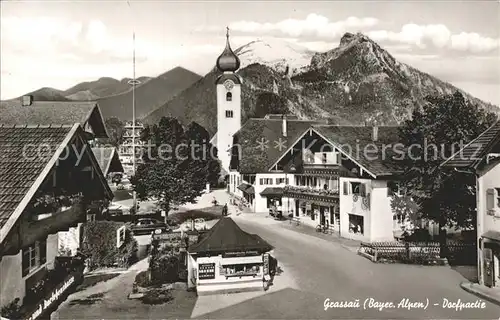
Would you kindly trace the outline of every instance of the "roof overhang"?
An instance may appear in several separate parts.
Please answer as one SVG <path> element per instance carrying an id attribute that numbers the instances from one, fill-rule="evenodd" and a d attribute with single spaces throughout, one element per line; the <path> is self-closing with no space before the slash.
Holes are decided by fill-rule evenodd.
<path id="1" fill-rule="evenodd" d="M 330 140 L 313 127 L 311 127 L 304 131 L 304 133 L 298 137 L 294 143 L 270 166 L 268 170 L 271 171 L 273 167 L 275 167 L 294 147 L 299 142 L 307 135 L 312 135 L 313 132 L 318 135 L 350 160 L 358 166 L 365 172 L 366 172 L 375 179 L 378 177 L 373 173 L 363 166 L 357 161 L 349 154 L 344 151 L 338 144 Z"/>
<path id="2" fill-rule="evenodd" d="M 113 197 L 113 194 L 106 180 L 101 171 L 98 163 L 86 140 L 83 139 L 83 135 L 84 131 L 80 124 L 76 123 L 71 128 L 71 129 L 45 166 L 41 174 L 37 178 L 31 187 L 25 195 L 14 211 L 0 230 L 0 243 L 4 241 L 7 236 L 26 208 L 29 204 L 36 193 L 59 160 L 60 156 L 66 151 L 66 147 L 72 140 L 76 136 L 81 139 L 82 143 L 84 143 L 84 150 L 88 154 L 93 165 L 96 170 L 99 179 L 104 188 L 105 194 L 110 201 Z"/>

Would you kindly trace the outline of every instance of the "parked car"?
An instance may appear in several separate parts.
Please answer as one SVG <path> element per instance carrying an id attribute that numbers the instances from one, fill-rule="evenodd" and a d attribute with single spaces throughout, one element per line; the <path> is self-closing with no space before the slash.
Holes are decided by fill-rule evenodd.
<path id="1" fill-rule="evenodd" d="M 149 218 L 141 218 L 133 225 L 132 225 L 131 229 L 134 234 L 143 233 L 150 233 L 158 229 L 164 230 L 169 228 L 168 227 L 165 223 L 155 219 Z"/>

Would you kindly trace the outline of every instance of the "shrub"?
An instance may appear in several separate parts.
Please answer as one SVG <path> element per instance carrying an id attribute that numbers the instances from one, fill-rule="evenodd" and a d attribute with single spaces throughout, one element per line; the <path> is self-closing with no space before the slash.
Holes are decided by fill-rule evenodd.
<path id="1" fill-rule="evenodd" d="M 158 288 L 159 289 L 154 289 L 147 291 L 142 299 L 141 299 L 143 303 L 153 305 L 161 304 L 173 300 L 173 297 L 170 290 Z"/>
<path id="2" fill-rule="evenodd" d="M 122 223 L 109 221 L 93 221 L 87 222 L 84 226 L 84 241 L 82 251 L 88 258 L 89 267 L 91 270 L 100 267 L 109 267 L 113 266 L 126 267 L 137 261 L 137 243 L 129 229 L 126 230 L 125 241 L 121 247 L 117 249 L 116 230 L 125 224 Z"/>
<path id="3" fill-rule="evenodd" d="M 142 271 L 136 275 L 135 282 L 138 286 L 145 288 L 151 285 L 151 282 L 149 278 L 149 271 Z"/>
<path id="4" fill-rule="evenodd" d="M 8 304 L 2 307 L 0 313 L 2 317 L 9 319 L 21 319 L 22 317 L 21 311 L 21 307 L 19 303 L 20 302 L 20 298 L 16 298 Z"/>

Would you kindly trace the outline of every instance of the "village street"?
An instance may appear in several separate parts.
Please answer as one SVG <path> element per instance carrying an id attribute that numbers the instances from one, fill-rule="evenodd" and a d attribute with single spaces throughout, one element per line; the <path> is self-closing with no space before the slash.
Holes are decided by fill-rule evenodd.
<path id="1" fill-rule="evenodd" d="M 394 264 L 376 264 L 358 255 L 351 249 L 338 243 L 328 241 L 309 235 L 292 231 L 287 222 L 277 222 L 258 214 L 242 214 L 234 219 L 245 231 L 258 234 L 275 246 L 275 254 L 286 273 L 293 276 L 297 288 L 290 288 L 275 292 L 199 316 L 202 318 L 240 318 L 267 319 L 286 318 L 291 319 L 304 318 L 357 318 L 384 319 L 393 318 L 420 319 L 437 318 L 460 319 L 497 319 L 500 314 L 500 307 L 487 302 L 484 309 L 455 310 L 442 307 L 443 298 L 455 303 L 459 298 L 463 302 L 473 302 L 479 299 L 462 290 L 459 285 L 465 278 L 449 267 L 429 267 Z M 414 309 L 396 308 L 379 310 L 373 309 L 364 310 L 363 303 L 366 298 L 372 298 L 379 303 L 393 302 L 396 307 L 402 299 L 408 298 L 410 302 L 422 302 L 426 305 L 429 300 L 427 309 Z M 359 300 L 361 306 L 357 308 L 335 308 L 324 311 L 324 303 L 326 299 L 335 302 Z M 279 283 L 281 277 L 276 277 L 275 283 Z"/>
<path id="2" fill-rule="evenodd" d="M 258 234 L 275 247 L 273 253 L 283 270 L 283 274 L 275 277 L 274 284 L 269 291 L 264 292 L 196 297 L 188 292 L 184 297 L 165 305 L 148 306 L 126 298 L 131 288 L 137 270 L 144 270 L 147 266 L 144 260 L 119 277 L 109 280 L 107 285 L 99 285 L 69 298 L 51 318 L 55 319 L 84 318 L 90 319 L 143 318 L 152 319 L 178 317 L 182 318 L 241 319 L 308 319 L 312 318 L 335 319 L 357 318 L 376 319 L 423 319 L 436 318 L 459 319 L 499 319 L 500 307 L 485 301 L 485 309 L 468 309 L 442 308 L 443 300 L 467 302 L 474 302 L 479 299 L 461 289 L 459 284 L 466 279 L 450 267 L 429 267 L 395 264 L 376 264 L 356 254 L 354 244 L 347 241 L 330 241 L 320 238 L 314 231 L 306 232 L 300 227 L 268 218 L 265 213 L 236 213 L 235 208 L 230 206 L 230 215 L 244 231 Z M 355 308 L 332 308 L 325 311 L 324 303 L 327 298 L 332 302 L 359 302 L 360 306 Z M 410 303 L 421 302 L 429 306 L 425 309 L 396 308 L 405 297 Z M 189 209 L 208 206 L 214 194 L 203 195 L 198 204 L 188 205 Z M 228 195 L 223 190 L 214 192 L 220 203 L 228 202 Z M 377 308 L 364 309 L 364 300 L 371 297 L 378 304 Z M 73 303 L 69 300 L 88 300 L 88 295 L 95 296 L 92 302 Z M 393 302 L 396 307 L 380 309 L 380 303 Z"/>

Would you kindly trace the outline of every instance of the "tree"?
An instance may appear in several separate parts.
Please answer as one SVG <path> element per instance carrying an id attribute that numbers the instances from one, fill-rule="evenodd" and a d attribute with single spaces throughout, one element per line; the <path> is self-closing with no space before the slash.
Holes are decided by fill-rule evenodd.
<path id="1" fill-rule="evenodd" d="M 177 119 L 169 117 L 162 117 L 158 125 L 146 126 L 141 135 L 141 139 L 149 145 L 143 156 L 143 163 L 139 164 L 136 174 L 131 181 L 138 196 L 141 200 L 152 197 L 158 198 L 158 204 L 167 214 L 172 207 L 193 201 L 201 195 L 208 179 L 212 173 L 207 170 L 213 166 L 211 157 L 205 159 L 196 157 L 196 153 L 189 150 L 193 144 L 190 140 L 191 136 L 197 139 L 203 139 L 203 131 L 194 125 L 186 132 L 181 124 Z"/>
<path id="2" fill-rule="evenodd" d="M 457 92 L 451 95 L 427 97 L 425 106 L 421 109 L 414 110 L 411 119 L 405 121 L 399 129 L 400 141 L 405 147 L 404 157 L 393 157 L 404 170 L 402 186 L 407 190 L 418 206 L 422 217 L 438 222 L 441 230 L 444 226 L 471 227 L 475 225 L 475 175 L 457 172 L 451 169 L 439 167 L 441 163 L 489 127 L 497 117 L 484 111 L 465 100 L 461 93 Z M 441 231 L 441 240 L 444 241 L 444 231 Z"/>
<path id="3" fill-rule="evenodd" d="M 205 174 L 204 180 L 212 185 L 217 184 L 219 179 L 221 168 L 220 162 L 217 157 L 217 149 L 210 142 L 210 136 L 207 130 L 196 122 L 191 122 L 186 131 L 186 136 L 188 137 L 190 144 L 190 149 L 193 154 L 193 160 L 197 162 L 199 168 L 201 168 Z"/>
<path id="4" fill-rule="evenodd" d="M 107 143 L 117 148 L 122 143 L 123 137 L 125 131 L 124 126 L 125 126 L 123 122 L 119 119 L 115 117 L 105 119 L 105 123 L 106 127 L 109 137 L 107 140 Z"/>

